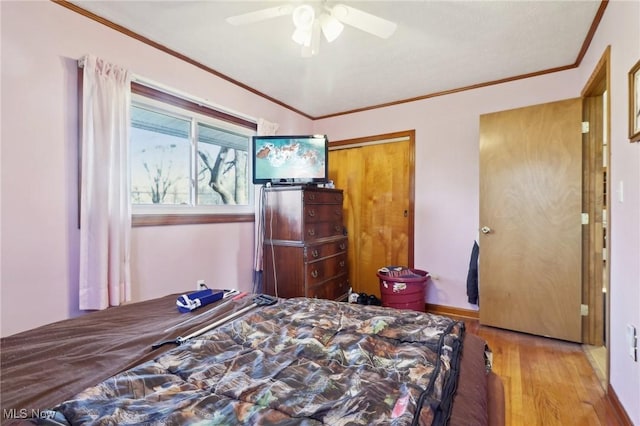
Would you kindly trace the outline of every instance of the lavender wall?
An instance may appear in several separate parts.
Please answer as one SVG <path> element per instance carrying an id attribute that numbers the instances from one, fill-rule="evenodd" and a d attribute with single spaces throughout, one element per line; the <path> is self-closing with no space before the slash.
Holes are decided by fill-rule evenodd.
<path id="1" fill-rule="evenodd" d="M 76 60 L 89 52 L 126 67 L 138 75 L 253 117 L 280 123 L 282 133 L 308 133 L 312 127 L 309 120 L 199 69 L 48 1 L 28 2 L 2 1 L 0 5 L 2 56 L 2 208 L 1 335 L 7 335 L 79 314 L 77 307 L 79 233 L 77 227 L 77 140 Z M 197 279 L 205 279 L 208 284 L 251 290 L 252 286 L 254 223 L 244 223 L 134 228 L 132 235 L 132 276 L 135 301 L 193 289 Z"/>
<path id="2" fill-rule="evenodd" d="M 400 105 L 317 121 L 314 124 L 315 131 L 328 134 L 335 140 L 414 129 L 416 133 L 415 172 L 415 266 L 429 271 L 437 277 L 427 291 L 428 303 L 476 310 L 478 306 L 467 304 L 466 280 L 473 241 L 478 236 L 479 196 L 479 115 L 486 113 L 579 96 L 580 85 L 577 70 L 553 74 Z"/>
<path id="3" fill-rule="evenodd" d="M 439 277 L 427 292 L 427 302 L 467 309 L 478 309 L 466 301 L 466 276 L 472 241 L 477 236 L 479 211 L 478 150 L 480 114 L 569 98 L 578 97 L 607 46 L 611 44 L 611 167 L 612 193 L 610 235 L 611 254 L 610 313 L 610 383 L 634 424 L 640 424 L 640 366 L 627 355 L 624 332 L 627 323 L 640 329 L 640 143 L 630 144 L 628 140 L 628 97 L 627 72 L 640 57 L 640 2 L 610 2 L 588 52 L 579 68 L 553 74 L 400 105 L 316 121 L 313 131 L 330 134 L 332 141 L 412 129 L 416 129 L 415 266 L 431 271 Z M 619 202 L 617 190 L 620 181 L 624 184 L 624 202 Z"/>
<path id="4" fill-rule="evenodd" d="M 262 117 L 281 124 L 280 133 L 327 132 L 332 141 L 411 129 L 416 129 L 416 266 L 430 270 L 439 277 L 427 294 L 428 302 L 475 310 L 466 302 L 465 281 L 471 246 L 478 229 L 478 118 L 480 114 L 578 96 L 605 47 L 611 44 L 612 152 L 611 178 L 614 192 L 618 181 L 624 182 L 624 201 L 612 203 L 611 246 L 611 384 L 635 425 L 640 423 L 640 368 L 626 355 L 623 330 L 626 324 L 640 325 L 640 144 L 627 143 L 627 72 L 640 56 L 640 2 L 610 2 L 594 40 L 579 69 L 311 123 L 308 120 L 200 70 L 50 2 L 1 2 L 0 6 L 2 55 L 1 206 L 1 335 L 6 335 L 77 314 L 77 266 L 78 250 L 76 175 L 77 169 L 76 59 L 89 52 L 132 69 L 134 73 L 257 118 Z M 250 289 L 253 251 L 253 223 L 136 228 L 133 233 L 133 276 L 137 300 L 190 289 L 196 279 L 203 278 L 212 283 L 238 283 L 238 287 Z"/>
<path id="5" fill-rule="evenodd" d="M 611 192 L 611 218 L 609 242 L 611 247 L 610 262 L 611 273 L 610 292 L 610 340 L 608 344 L 610 351 L 610 383 L 634 424 L 640 425 L 640 363 L 634 362 L 628 354 L 625 339 L 626 324 L 632 324 L 640 333 L 640 142 L 631 144 L 628 139 L 628 72 L 640 57 L 640 1 L 624 2 L 616 1 L 609 4 L 586 56 L 580 68 L 580 82 L 586 82 L 607 46 L 611 46 L 610 76 L 611 80 L 611 163 L 610 170 Z M 618 193 L 621 181 L 623 186 L 623 194 Z"/>

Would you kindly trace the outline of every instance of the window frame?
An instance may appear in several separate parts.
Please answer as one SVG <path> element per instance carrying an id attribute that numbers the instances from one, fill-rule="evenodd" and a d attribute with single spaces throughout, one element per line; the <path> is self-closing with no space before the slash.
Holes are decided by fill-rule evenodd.
<path id="1" fill-rule="evenodd" d="M 218 223 L 251 222 L 255 221 L 255 211 L 254 190 L 250 176 L 247 176 L 248 184 L 249 205 L 240 211 L 222 212 L 220 207 L 197 206 L 162 206 L 132 205 L 132 227 L 195 224 Z M 257 132 L 257 123 L 248 120 L 157 89 L 137 82 L 131 82 L 132 103 L 137 103 L 162 109 L 164 105 L 169 113 L 178 110 L 187 111 L 196 116 L 202 116 L 223 122 L 223 126 L 229 124 L 247 129 L 247 134 Z M 250 145 L 247 146 L 248 161 L 251 161 Z M 141 97 L 149 102 L 137 101 Z M 215 207 L 218 211 L 208 211 Z M 249 175 L 251 166 L 248 162 Z"/>

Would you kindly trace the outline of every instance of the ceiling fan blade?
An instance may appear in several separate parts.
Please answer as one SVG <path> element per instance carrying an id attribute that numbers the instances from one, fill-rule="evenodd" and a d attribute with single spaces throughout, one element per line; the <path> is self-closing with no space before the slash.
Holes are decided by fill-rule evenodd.
<path id="1" fill-rule="evenodd" d="M 227 22 L 233 25 L 242 25 L 249 24 L 273 18 L 285 15 L 291 14 L 293 10 L 293 5 L 282 5 L 274 7 L 255 11 L 226 18 Z"/>
<path id="2" fill-rule="evenodd" d="M 396 23 L 387 20 L 352 7 L 342 4 L 337 4 L 331 8 L 331 13 L 335 18 L 344 23 L 364 31 L 385 39 L 390 37 L 395 31 L 397 27 Z"/>

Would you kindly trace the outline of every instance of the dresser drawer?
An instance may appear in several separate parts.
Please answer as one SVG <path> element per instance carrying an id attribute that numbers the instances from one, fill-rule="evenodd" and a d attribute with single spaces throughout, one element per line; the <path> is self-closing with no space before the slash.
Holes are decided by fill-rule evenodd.
<path id="1" fill-rule="evenodd" d="M 345 252 L 337 255 L 325 258 L 315 262 L 307 262 L 305 265 L 305 282 L 309 285 L 314 285 L 327 279 L 347 272 L 347 256 Z"/>
<path id="2" fill-rule="evenodd" d="M 321 191 L 305 190 L 303 193 L 303 201 L 305 204 L 338 204 L 341 206 L 343 202 L 343 195 L 342 191 Z"/>
<path id="3" fill-rule="evenodd" d="M 303 239 L 307 242 L 323 238 L 339 236 L 344 234 L 344 228 L 341 222 L 317 222 L 313 223 L 309 223 L 305 224 L 304 228 L 304 232 Z"/>
<path id="4" fill-rule="evenodd" d="M 327 205 L 310 204 L 304 206 L 304 222 L 309 223 L 324 221 L 335 221 L 342 223 L 343 210 L 341 204 Z"/>
<path id="5" fill-rule="evenodd" d="M 349 286 L 348 274 L 343 274 L 325 282 L 308 287 L 307 293 L 307 297 L 335 300 L 343 299 L 348 296 Z"/>
<path id="6" fill-rule="evenodd" d="M 346 237 L 341 239 L 327 243 L 305 247 L 305 251 L 304 256 L 305 261 L 312 261 L 316 260 L 346 251 L 348 244 Z"/>
<path id="7" fill-rule="evenodd" d="M 299 186 L 265 188 L 263 204 L 264 208 L 263 272 L 264 292 L 286 298 L 293 297 L 313 297 L 337 300 L 346 298 L 350 288 L 348 270 L 348 241 L 344 225 L 343 200 L 343 190 L 301 185 Z"/>

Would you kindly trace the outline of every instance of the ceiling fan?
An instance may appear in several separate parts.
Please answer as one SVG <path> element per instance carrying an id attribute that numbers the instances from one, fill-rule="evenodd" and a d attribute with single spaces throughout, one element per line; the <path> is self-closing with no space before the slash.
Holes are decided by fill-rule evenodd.
<path id="1" fill-rule="evenodd" d="M 230 17 L 225 20 L 232 25 L 242 25 L 249 24 L 286 15 L 292 15 L 295 28 L 291 38 L 302 47 L 302 57 L 308 57 L 319 53 L 320 32 L 328 42 L 332 42 L 340 35 L 346 24 L 384 39 L 389 38 L 395 31 L 398 24 L 347 5 L 339 4 L 328 6 L 323 2 L 321 6 L 317 8 L 309 4 L 287 4 L 255 11 Z"/>

